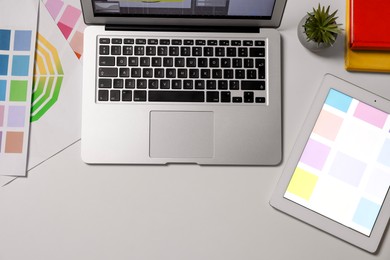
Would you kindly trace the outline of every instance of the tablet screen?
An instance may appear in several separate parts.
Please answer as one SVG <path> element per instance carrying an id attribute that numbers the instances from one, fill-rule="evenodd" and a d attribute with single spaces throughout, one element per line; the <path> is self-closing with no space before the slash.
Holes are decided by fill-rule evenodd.
<path id="1" fill-rule="evenodd" d="M 334 89 L 330 89 L 315 125 L 312 131 L 286 190 L 284 197 L 294 202 L 365 235 L 370 236 L 386 196 L 389 192 L 390 178 L 390 116 L 386 113 L 351 97 Z"/>

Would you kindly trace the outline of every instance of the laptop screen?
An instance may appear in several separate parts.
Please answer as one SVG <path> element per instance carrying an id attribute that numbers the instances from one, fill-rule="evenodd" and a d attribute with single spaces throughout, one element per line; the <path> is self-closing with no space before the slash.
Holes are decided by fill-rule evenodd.
<path id="1" fill-rule="evenodd" d="M 276 0 L 119 0 L 92 0 L 93 6 L 93 11 L 95 16 L 130 17 L 162 17 L 167 16 L 172 17 L 211 18 L 221 18 L 258 19 L 266 20 L 271 18 Z"/>

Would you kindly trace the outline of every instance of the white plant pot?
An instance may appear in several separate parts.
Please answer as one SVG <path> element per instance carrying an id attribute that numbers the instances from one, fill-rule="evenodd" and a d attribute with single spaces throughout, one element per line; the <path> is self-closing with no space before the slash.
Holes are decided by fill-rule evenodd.
<path id="1" fill-rule="evenodd" d="M 308 18 L 309 16 L 310 15 L 305 15 L 301 20 L 298 25 L 297 32 L 298 38 L 302 45 L 312 52 L 319 52 L 326 49 L 333 46 L 331 44 L 319 43 L 313 41 L 309 41 L 305 32 L 305 30 L 303 26 Z M 337 40 L 337 36 L 336 34 L 336 38 Z"/>

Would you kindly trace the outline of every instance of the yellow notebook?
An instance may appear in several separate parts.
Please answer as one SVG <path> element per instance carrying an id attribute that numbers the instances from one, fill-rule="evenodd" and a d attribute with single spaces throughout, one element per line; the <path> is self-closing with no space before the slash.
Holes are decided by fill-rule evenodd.
<path id="1" fill-rule="evenodd" d="M 390 72 L 390 51 L 352 51 L 350 48 L 350 0 L 346 0 L 346 30 L 345 63 L 345 69 L 349 71 L 355 71 L 378 72 Z"/>

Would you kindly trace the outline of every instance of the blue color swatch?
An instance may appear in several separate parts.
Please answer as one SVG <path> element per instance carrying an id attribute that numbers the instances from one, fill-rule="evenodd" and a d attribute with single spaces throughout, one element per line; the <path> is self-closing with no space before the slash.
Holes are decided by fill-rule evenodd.
<path id="1" fill-rule="evenodd" d="M 0 80 L 0 101 L 5 101 L 6 99 L 6 82 L 7 84 L 6 80 Z"/>
<path id="2" fill-rule="evenodd" d="M 379 162 L 389 167 L 390 167 L 390 139 L 387 139 L 384 143 L 378 159 L 378 163 Z"/>
<path id="3" fill-rule="evenodd" d="M 359 203 L 358 207 L 354 215 L 353 220 L 355 223 L 360 225 L 370 230 L 372 230 L 373 227 L 376 221 L 378 214 L 380 210 L 380 205 L 377 204 L 367 199 L 363 198 L 362 198 Z"/>
<path id="4" fill-rule="evenodd" d="M 30 57 L 26 55 L 15 55 L 13 56 L 12 67 L 12 76 L 28 76 L 29 74 L 29 61 Z"/>
<path id="5" fill-rule="evenodd" d="M 8 75 L 8 66 L 9 56 L 7 55 L 0 55 L 0 75 L 4 75 L 4 76 Z"/>
<path id="6" fill-rule="evenodd" d="M 341 111 L 346 113 L 348 110 L 352 101 L 352 98 L 340 92 L 333 89 L 332 88 L 329 92 L 329 93 L 325 102 L 326 104 L 335 108 Z"/>
<path id="7" fill-rule="evenodd" d="M 15 33 L 14 46 L 14 50 L 17 51 L 30 51 L 31 45 L 31 40 L 32 32 L 30 31 L 20 30 L 16 30 Z"/>
<path id="8" fill-rule="evenodd" d="M 4 50 L 8 51 L 10 48 L 10 41 L 11 31 L 9 30 L 4 30 L 0 29 L 0 50 Z"/>

